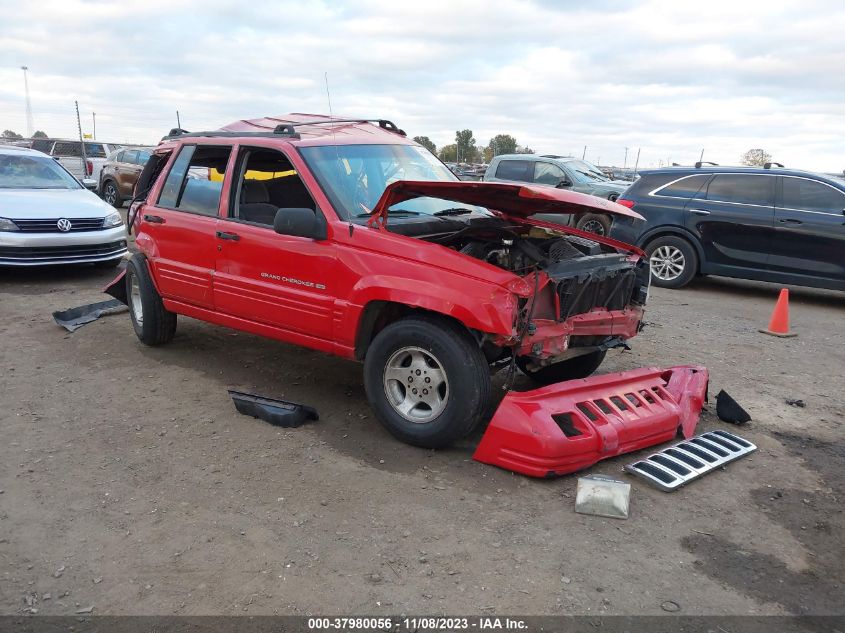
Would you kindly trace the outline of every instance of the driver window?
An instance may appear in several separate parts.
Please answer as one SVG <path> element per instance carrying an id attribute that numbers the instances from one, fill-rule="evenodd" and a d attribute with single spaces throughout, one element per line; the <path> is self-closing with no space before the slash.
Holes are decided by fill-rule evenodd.
<path id="1" fill-rule="evenodd" d="M 237 185 L 233 191 L 233 203 L 230 208 L 229 218 L 272 227 L 278 208 L 308 208 L 316 211 L 316 205 L 290 161 L 280 151 L 256 148 L 246 148 L 241 150 L 241 156 L 239 162 L 239 177 Z"/>
<path id="2" fill-rule="evenodd" d="M 560 167 L 551 163 L 543 162 L 535 162 L 534 181 L 535 183 L 556 186 L 567 176 Z"/>

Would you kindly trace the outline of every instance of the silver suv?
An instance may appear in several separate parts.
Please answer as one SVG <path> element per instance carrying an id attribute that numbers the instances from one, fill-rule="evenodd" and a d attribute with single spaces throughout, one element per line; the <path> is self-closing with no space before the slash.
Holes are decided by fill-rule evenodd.
<path id="1" fill-rule="evenodd" d="M 569 156 L 520 154 L 495 156 L 484 174 L 484 181 L 530 182 L 530 183 L 568 189 L 615 201 L 631 182 L 610 180 L 599 168 L 586 161 Z M 568 225 L 602 235 L 606 235 L 610 229 L 611 217 L 603 214 L 584 214 L 576 219 L 570 216 L 552 215 L 536 217 Z"/>

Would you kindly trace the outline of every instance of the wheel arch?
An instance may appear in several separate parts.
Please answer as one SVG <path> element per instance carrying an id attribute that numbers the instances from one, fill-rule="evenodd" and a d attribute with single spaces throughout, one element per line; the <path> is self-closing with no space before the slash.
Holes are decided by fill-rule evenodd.
<path id="1" fill-rule="evenodd" d="M 698 264 L 699 270 L 705 261 L 704 251 L 698 239 L 689 231 L 681 227 L 665 226 L 661 226 L 650 230 L 638 239 L 637 245 L 645 251 L 650 243 L 660 237 L 669 236 L 681 238 L 690 243 L 694 249 L 698 258 Z"/>

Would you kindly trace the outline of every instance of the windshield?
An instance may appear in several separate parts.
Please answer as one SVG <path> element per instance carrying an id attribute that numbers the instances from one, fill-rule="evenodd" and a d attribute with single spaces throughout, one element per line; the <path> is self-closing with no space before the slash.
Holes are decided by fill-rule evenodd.
<path id="1" fill-rule="evenodd" d="M 426 149 L 411 145 L 326 145 L 300 148 L 302 155 L 339 214 L 344 219 L 368 215 L 375 205 L 388 185 L 400 180 L 439 181 L 457 181 L 455 175 Z M 455 209 L 457 203 L 439 199 L 422 197 L 398 203 L 389 209 L 392 214 L 429 215 L 448 213 Z M 469 205 L 459 205 L 463 209 L 482 212 L 482 208 Z"/>
<path id="2" fill-rule="evenodd" d="M 569 160 L 565 163 L 568 168 L 575 173 L 575 178 L 581 182 L 593 182 L 598 181 L 605 182 L 610 180 L 601 171 L 599 168 L 585 161 L 577 160 Z"/>
<path id="3" fill-rule="evenodd" d="M 78 189 L 82 186 L 52 158 L 39 156 L 25 155 L 10 155 L 0 154 L 0 189 Z"/>

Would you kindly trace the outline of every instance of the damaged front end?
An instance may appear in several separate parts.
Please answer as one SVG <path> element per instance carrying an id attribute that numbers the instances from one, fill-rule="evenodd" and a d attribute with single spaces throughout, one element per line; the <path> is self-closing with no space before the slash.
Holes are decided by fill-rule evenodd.
<path id="1" fill-rule="evenodd" d="M 473 456 L 475 460 L 534 477 L 548 477 L 567 474 L 589 467 L 598 461 L 674 439 L 679 433 L 686 439 L 693 435 L 702 408 L 707 398 L 708 372 L 701 366 L 677 366 L 669 368 L 646 368 L 568 381 L 525 392 L 509 392 L 501 402 Z"/>

